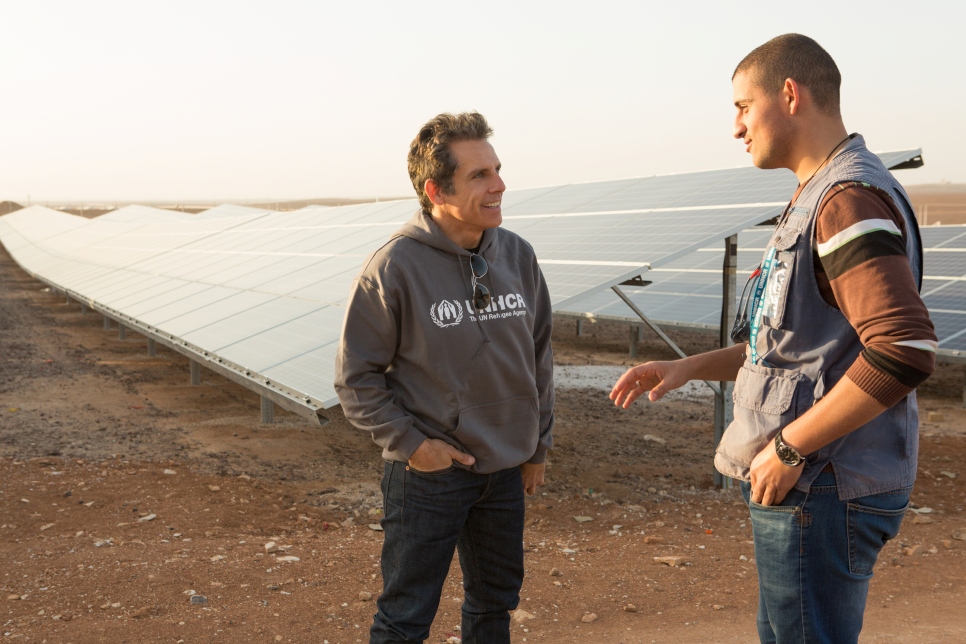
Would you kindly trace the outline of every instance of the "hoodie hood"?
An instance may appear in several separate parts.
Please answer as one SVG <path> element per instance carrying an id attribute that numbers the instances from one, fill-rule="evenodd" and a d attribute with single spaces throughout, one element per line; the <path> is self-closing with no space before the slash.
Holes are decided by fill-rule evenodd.
<path id="1" fill-rule="evenodd" d="M 407 237 L 426 245 L 451 254 L 469 257 L 472 253 L 468 250 L 462 248 L 445 235 L 430 215 L 421 210 L 416 212 L 412 218 L 395 233 L 396 236 Z M 496 252 L 499 227 L 484 230 L 478 254 L 483 254 L 488 251 L 491 258 Z"/>

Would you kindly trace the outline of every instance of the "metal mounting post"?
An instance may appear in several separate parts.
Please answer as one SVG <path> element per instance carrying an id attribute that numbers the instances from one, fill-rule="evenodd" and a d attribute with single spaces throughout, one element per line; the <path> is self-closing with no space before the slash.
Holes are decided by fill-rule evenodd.
<path id="1" fill-rule="evenodd" d="M 625 295 L 618 285 L 610 287 L 631 309 L 646 324 L 676 353 L 682 358 L 688 357 L 667 335 L 636 306 L 633 301 Z M 717 385 L 709 381 L 704 380 L 705 384 L 717 395 L 720 395 L 721 391 Z"/>
<path id="2" fill-rule="evenodd" d="M 103 321 L 103 326 L 104 330 L 109 330 L 111 329 L 111 325 L 110 318 L 106 316 L 104 316 Z"/>
<path id="3" fill-rule="evenodd" d="M 735 297 L 736 293 L 737 249 L 738 239 L 736 234 L 725 239 L 725 248 L 722 277 L 722 302 L 719 335 L 719 347 L 724 348 L 732 345 L 730 333 L 736 310 Z M 731 398 L 733 382 L 719 382 L 720 392 L 716 392 L 714 415 L 714 445 L 716 449 L 727 427 L 733 419 L 733 402 Z M 714 485 L 719 488 L 731 489 L 733 480 L 714 469 Z"/>
<path id="4" fill-rule="evenodd" d="M 82 315 L 86 315 L 88 311 L 88 307 L 86 303 L 82 301 L 81 306 L 81 313 Z"/>
<path id="5" fill-rule="evenodd" d="M 260 396 L 261 408 L 261 423 L 266 424 L 272 424 L 274 421 L 274 402 L 265 396 Z"/>
<path id="6" fill-rule="evenodd" d="M 123 324 L 118 324 L 118 336 L 119 340 L 125 340 L 126 338 L 126 328 Z"/>
<path id="7" fill-rule="evenodd" d="M 638 358 L 638 345 L 641 339 L 641 327 L 638 325 L 630 325 L 629 332 L 629 354 L 631 358 Z"/>
<path id="8" fill-rule="evenodd" d="M 191 358 L 190 363 L 190 385 L 196 386 L 201 384 L 201 364 Z"/>
<path id="9" fill-rule="evenodd" d="M 156 342 L 153 338 L 147 338 L 147 348 L 149 356 L 153 357 L 157 355 Z"/>
<path id="10" fill-rule="evenodd" d="M 581 318 L 577 318 L 576 323 L 576 335 L 578 336 L 582 336 L 583 334 L 583 326 L 584 320 Z"/>

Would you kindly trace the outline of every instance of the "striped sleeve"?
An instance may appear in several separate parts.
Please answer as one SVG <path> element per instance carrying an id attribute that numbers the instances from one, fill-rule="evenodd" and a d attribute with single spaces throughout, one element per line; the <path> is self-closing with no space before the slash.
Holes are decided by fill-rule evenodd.
<path id="1" fill-rule="evenodd" d="M 834 186 L 823 202 L 817 217 L 816 230 L 817 253 L 820 265 L 817 269 L 825 273 L 834 301 L 858 333 L 865 349 L 846 373 L 853 382 L 886 407 L 893 406 L 926 379 L 934 370 L 937 339 L 927 310 L 921 299 L 905 250 L 905 225 L 901 214 L 888 194 L 866 184 L 845 183 Z"/>

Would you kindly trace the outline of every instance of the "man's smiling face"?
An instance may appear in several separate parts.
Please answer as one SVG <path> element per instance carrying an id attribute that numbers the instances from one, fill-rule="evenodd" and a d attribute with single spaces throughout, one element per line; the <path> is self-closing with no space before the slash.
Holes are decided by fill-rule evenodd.
<path id="1" fill-rule="evenodd" d="M 501 201 L 506 187 L 500 175 L 501 164 L 491 144 L 485 140 L 466 140 L 450 144 L 450 150 L 457 163 L 457 168 L 453 176 L 453 194 L 442 193 L 441 197 L 444 202 L 439 208 L 441 214 L 449 218 L 467 233 L 475 234 L 499 226 L 502 222 Z"/>
<path id="2" fill-rule="evenodd" d="M 765 169 L 788 167 L 787 159 L 793 138 L 793 130 L 788 118 L 788 110 L 781 91 L 769 92 L 758 86 L 749 72 L 744 71 L 737 74 L 733 79 L 734 103 L 737 110 L 734 127 L 734 136 L 744 142 L 755 166 Z"/>

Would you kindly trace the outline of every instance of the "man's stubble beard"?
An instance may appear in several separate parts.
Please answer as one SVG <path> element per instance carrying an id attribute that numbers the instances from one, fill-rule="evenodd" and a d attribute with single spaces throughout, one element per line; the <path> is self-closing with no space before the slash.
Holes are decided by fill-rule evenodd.
<path id="1" fill-rule="evenodd" d="M 753 162 L 756 167 L 763 169 L 790 168 L 789 158 L 794 138 L 794 131 L 790 125 L 778 122 L 774 127 L 768 139 L 764 142 L 756 141 L 759 145 L 753 152 Z"/>

